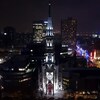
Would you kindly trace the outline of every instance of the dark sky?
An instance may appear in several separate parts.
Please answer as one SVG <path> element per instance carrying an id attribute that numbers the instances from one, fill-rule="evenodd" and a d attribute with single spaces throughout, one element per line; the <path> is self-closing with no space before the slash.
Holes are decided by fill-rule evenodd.
<path id="1" fill-rule="evenodd" d="M 1 31 L 5 26 L 12 26 L 16 28 L 16 31 L 26 32 L 28 31 L 32 32 L 32 22 L 35 20 L 45 19 L 46 20 L 48 16 L 48 0 L 0 0 L 0 27 Z M 91 32 L 94 31 L 100 31 L 100 0 L 51 0 L 52 4 L 52 14 L 54 30 L 60 30 L 60 22 L 62 18 L 74 17 L 75 18 L 78 20 L 78 31 L 86 32 L 87 31 Z"/>

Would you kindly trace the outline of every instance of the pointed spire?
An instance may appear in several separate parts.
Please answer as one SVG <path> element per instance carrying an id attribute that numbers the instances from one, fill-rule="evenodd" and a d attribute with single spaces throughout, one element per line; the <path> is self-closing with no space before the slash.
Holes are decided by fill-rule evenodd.
<path id="1" fill-rule="evenodd" d="M 51 17 L 51 4 L 49 0 L 49 6 L 48 4 L 49 8 L 49 12 L 47 13 L 49 13 L 49 17 Z"/>

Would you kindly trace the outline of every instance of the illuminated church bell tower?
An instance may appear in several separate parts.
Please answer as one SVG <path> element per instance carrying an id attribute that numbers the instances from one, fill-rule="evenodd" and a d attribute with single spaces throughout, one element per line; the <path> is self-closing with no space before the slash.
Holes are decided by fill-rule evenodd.
<path id="1" fill-rule="evenodd" d="M 49 15 L 48 19 L 47 23 L 48 21 L 46 31 L 45 45 L 46 45 L 45 47 L 46 51 L 44 55 L 44 61 L 42 65 L 42 87 L 44 94 L 49 95 L 47 94 L 52 95 L 54 95 L 58 87 L 58 68 L 55 64 L 55 56 L 54 43 L 54 39 L 53 28 L 52 24 L 51 11 L 51 5 L 49 2 Z"/>

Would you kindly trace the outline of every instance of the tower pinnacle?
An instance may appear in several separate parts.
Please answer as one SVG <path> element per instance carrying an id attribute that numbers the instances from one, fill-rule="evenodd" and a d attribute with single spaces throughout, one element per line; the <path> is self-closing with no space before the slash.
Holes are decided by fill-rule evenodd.
<path id="1" fill-rule="evenodd" d="M 49 8 L 49 12 L 47 13 L 49 13 L 49 17 L 51 17 L 51 4 L 49 0 L 49 6 L 48 4 Z"/>

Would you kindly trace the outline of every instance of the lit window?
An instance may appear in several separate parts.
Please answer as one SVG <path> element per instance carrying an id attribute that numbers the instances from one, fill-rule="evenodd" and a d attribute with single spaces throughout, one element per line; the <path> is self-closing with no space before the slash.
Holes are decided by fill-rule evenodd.
<path id="1" fill-rule="evenodd" d="M 52 61 L 53 63 L 54 61 L 54 57 L 53 55 L 51 59 Z"/>
<path id="2" fill-rule="evenodd" d="M 49 42 L 47 42 L 47 46 L 49 47 Z"/>
<path id="3" fill-rule="evenodd" d="M 50 41 L 50 47 L 52 47 L 52 43 Z"/>
<path id="4" fill-rule="evenodd" d="M 96 38 L 97 36 L 97 34 L 92 34 L 92 37 Z"/>
<path id="5" fill-rule="evenodd" d="M 48 62 L 48 56 L 46 56 L 46 62 Z"/>

